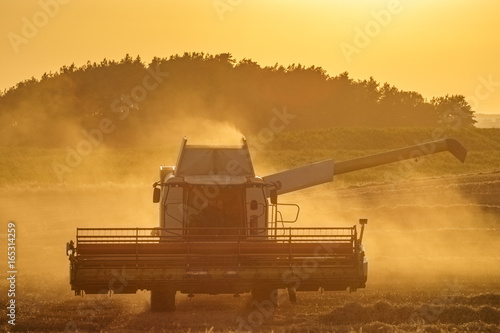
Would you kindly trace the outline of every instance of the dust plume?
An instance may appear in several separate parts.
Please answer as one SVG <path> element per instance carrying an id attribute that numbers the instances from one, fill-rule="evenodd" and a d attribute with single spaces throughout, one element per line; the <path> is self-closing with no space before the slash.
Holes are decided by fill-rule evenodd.
<path id="1" fill-rule="evenodd" d="M 500 248 L 498 241 L 500 230 L 498 224 L 500 212 L 500 197 L 492 195 L 485 195 L 484 191 L 488 185 L 494 195 L 499 187 L 498 173 L 484 175 L 418 179 L 389 184 L 375 184 L 337 189 L 330 185 L 313 188 L 282 198 L 281 202 L 295 202 L 301 205 L 301 218 L 294 226 L 351 226 L 357 223 L 359 218 L 369 218 L 363 241 L 369 261 L 368 283 L 410 283 L 434 281 L 440 279 L 466 278 L 471 279 L 492 279 L 500 273 L 498 252 Z"/>
<path id="2" fill-rule="evenodd" d="M 78 97 L 72 79 L 68 79 L 60 83 L 65 87 L 51 90 L 50 93 L 44 92 L 37 90 L 29 93 L 29 98 L 22 98 L 6 107 L 0 115 L 0 123 L 3 127 L 0 133 L 0 142 L 5 146 L 14 146 L 59 147 L 68 144 L 73 144 L 81 138 L 81 130 L 84 129 L 82 116 L 75 112 L 75 105 L 80 105 L 84 104 Z"/>
<path id="3" fill-rule="evenodd" d="M 121 150 L 115 147 L 114 154 L 109 154 L 112 149 L 106 145 L 105 141 L 83 158 L 80 164 L 64 175 L 68 183 L 49 186 L 28 186 L 0 189 L 0 220 L 5 221 L 13 220 L 17 223 L 19 235 L 19 260 L 23 267 L 22 273 L 47 272 L 66 274 L 69 265 L 65 252 L 65 243 L 75 239 L 76 227 L 158 227 L 158 206 L 151 202 L 152 183 L 158 180 L 158 170 L 160 165 L 175 165 L 182 136 L 187 135 L 189 144 L 241 144 L 242 135 L 235 127 L 226 123 L 213 121 L 206 119 L 190 119 L 186 118 L 173 120 L 171 130 L 167 132 L 165 140 L 160 142 L 165 147 L 152 153 L 148 148 L 128 149 L 122 153 L 131 154 L 132 165 L 123 165 L 120 161 L 113 158 Z M 106 180 L 108 174 L 111 180 L 114 173 L 120 173 L 122 181 L 118 184 Z"/>
<path id="4" fill-rule="evenodd" d="M 185 137 L 188 139 L 188 144 L 201 145 L 241 145 L 242 139 L 244 136 L 233 124 L 223 121 L 217 121 L 207 118 L 179 117 L 170 120 L 168 124 L 168 130 L 164 131 L 168 134 L 168 140 L 172 140 L 180 144 L 182 138 Z M 162 140 L 166 139 L 164 136 Z"/>
<path id="5" fill-rule="evenodd" d="M 62 187 L 32 189 L 26 188 L 15 190 L 0 190 L 0 220 L 5 221 L 13 220 L 16 224 L 17 262 L 19 275 L 44 274 L 54 274 L 58 276 L 67 276 L 69 264 L 65 251 L 65 243 L 76 238 L 76 227 L 154 227 L 158 225 L 157 205 L 151 202 L 152 185 L 116 185 L 109 184 L 100 186 Z M 2 265 L 6 265 L 6 261 L 2 261 Z"/>

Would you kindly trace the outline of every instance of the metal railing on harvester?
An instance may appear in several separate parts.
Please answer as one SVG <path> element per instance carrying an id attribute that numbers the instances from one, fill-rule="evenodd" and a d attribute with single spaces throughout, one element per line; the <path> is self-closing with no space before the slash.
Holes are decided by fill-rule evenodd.
<path id="1" fill-rule="evenodd" d="M 268 229 L 246 228 L 184 228 L 172 229 L 150 228 L 78 228 L 77 231 L 75 260 L 81 268 L 102 267 L 121 267 L 125 266 L 151 268 L 201 267 L 205 268 L 230 267 L 288 267 L 310 260 L 314 265 L 341 267 L 352 267 L 356 264 L 358 255 L 358 244 L 356 227 L 338 228 L 276 228 Z"/>

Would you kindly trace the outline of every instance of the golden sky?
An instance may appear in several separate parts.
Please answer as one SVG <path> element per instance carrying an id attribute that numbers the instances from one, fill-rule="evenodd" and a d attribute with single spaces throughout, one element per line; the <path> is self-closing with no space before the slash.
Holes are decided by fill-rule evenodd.
<path id="1" fill-rule="evenodd" d="M 3 1 L 0 5 L 0 32 L 2 36 L 0 48 L 0 90 L 11 87 L 18 82 L 31 77 L 39 78 L 45 72 L 58 70 L 61 66 L 73 63 L 80 67 L 89 60 L 99 62 L 104 58 L 118 60 L 128 53 L 134 57 L 138 55 L 148 63 L 153 56 L 167 57 L 173 54 L 196 51 L 214 54 L 228 51 L 238 60 L 249 58 L 263 65 L 300 63 L 307 66 L 321 66 L 332 76 L 348 70 L 353 79 L 366 79 L 372 76 L 379 82 L 387 82 L 401 89 L 416 91 L 428 98 L 450 94 L 463 94 L 478 113 L 500 113 L 500 1 L 496 0 L 266 0 L 143 0 L 139 1 L 115 0 L 23 0 L 19 1 Z"/>

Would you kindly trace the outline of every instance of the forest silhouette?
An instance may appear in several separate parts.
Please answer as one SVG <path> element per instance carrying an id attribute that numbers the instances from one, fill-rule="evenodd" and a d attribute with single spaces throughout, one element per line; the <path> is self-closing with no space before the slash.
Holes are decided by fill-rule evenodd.
<path id="1" fill-rule="evenodd" d="M 166 58 L 155 57 L 146 65 L 138 55 L 135 59 L 127 54 L 121 61 L 103 60 L 99 63 L 88 62 L 83 66 L 63 66 L 55 73 L 46 73 L 39 79 L 31 77 L 0 93 L 0 146 L 64 147 L 76 142 L 96 129 L 110 131 L 105 143 L 112 146 L 151 145 L 164 133 L 168 132 L 173 120 L 186 119 L 208 119 L 229 123 L 247 136 L 268 126 L 277 109 L 285 110 L 295 118 L 286 126 L 285 131 L 339 127 L 442 127 L 465 128 L 474 126 L 474 112 L 462 95 L 448 95 L 427 100 L 417 92 L 401 90 L 387 83 L 381 84 L 371 77 L 367 80 L 353 80 L 347 72 L 331 77 L 320 67 L 307 67 L 293 64 L 287 67 L 278 65 L 263 67 L 249 59 L 237 61 L 228 53 L 213 55 L 201 53 L 187 53 Z"/>

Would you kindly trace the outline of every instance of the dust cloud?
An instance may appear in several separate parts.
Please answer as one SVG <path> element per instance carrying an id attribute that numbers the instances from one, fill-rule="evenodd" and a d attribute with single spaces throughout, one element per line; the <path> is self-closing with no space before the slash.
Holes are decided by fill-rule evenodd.
<path id="1" fill-rule="evenodd" d="M 417 179 L 392 183 L 340 188 L 329 184 L 281 196 L 279 202 L 300 204 L 301 215 L 293 227 L 316 227 L 353 226 L 361 218 L 368 218 L 364 241 L 369 262 L 368 283 L 408 283 L 438 279 L 470 278 L 489 279 L 500 274 L 498 228 L 500 201 L 498 195 L 490 196 L 482 192 L 483 184 L 491 181 L 498 188 L 498 174 L 492 174 L 480 179 L 469 176 Z M 69 264 L 65 252 L 66 241 L 75 240 L 76 227 L 156 227 L 158 223 L 158 206 L 151 202 L 152 182 L 158 180 L 158 165 L 175 165 L 181 137 L 187 136 L 189 144 L 240 144 L 243 134 L 229 123 L 200 118 L 179 117 L 171 119 L 166 131 L 156 139 L 165 154 L 150 156 L 147 149 L 137 149 L 137 157 L 147 168 L 134 168 L 135 172 L 126 174 L 124 183 L 120 184 L 104 182 L 97 185 L 61 185 L 50 187 L 27 187 L 15 189 L 0 189 L 0 220 L 17 222 L 20 274 L 52 274 L 68 277 Z M 121 166 L 106 157 L 107 148 L 105 141 L 96 153 L 86 159 L 82 165 L 92 169 L 96 175 L 122 171 Z M 255 169 L 260 176 L 276 171 L 262 159 L 259 164 L 268 170 Z"/>
<path id="2" fill-rule="evenodd" d="M 145 186 L 117 185 L 107 185 L 70 188 L 66 187 L 39 189 L 0 190 L 0 217 L 2 221 L 16 221 L 17 243 L 17 255 L 19 274 L 53 274 L 67 276 L 69 267 L 69 262 L 65 252 L 65 243 L 71 240 L 75 240 L 76 227 L 153 227 L 158 225 L 157 207 L 151 201 L 152 185 Z"/>
<path id="3" fill-rule="evenodd" d="M 122 153 L 134 154 L 134 165 L 124 166 L 111 157 L 121 153 L 120 149 L 108 147 L 105 140 L 99 147 L 83 158 L 81 164 L 66 175 L 70 181 L 66 183 L 43 186 L 38 185 L 0 188 L 0 221 L 16 221 L 18 236 L 18 258 L 20 267 L 19 274 L 52 274 L 67 276 L 69 265 L 65 252 L 65 243 L 75 239 L 77 227 L 99 228 L 116 227 L 130 228 L 139 227 L 158 227 L 158 205 L 152 203 L 152 183 L 158 180 L 159 165 L 175 165 L 182 137 L 187 136 L 188 144 L 231 145 L 240 145 L 243 135 L 233 126 L 227 123 L 203 119 L 186 118 L 172 119 L 172 125 L 159 142 L 164 148 L 161 155 L 149 153 L 148 148 L 127 150 Z M 104 179 L 113 173 L 122 173 L 122 183 L 114 183 L 106 181 L 96 184 L 96 179 Z M 0 231 L 0 236 L 5 236 L 6 226 Z M 113 149 L 113 154 L 107 154 Z M 4 260 L 0 265 L 6 265 Z"/>
<path id="4" fill-rule="evenodd" d="M 12 96 L 12 101 L 6 101 L 7 107 L 0 117 L 1 123 L 4 127 L 0 134 L 0 142 L 5 146 L 63 147 L 67 144 L 73 144 L 82 138 L 83 118 L 76 112 L 77 106 L 87 110 L 91 109 L 88 101 L 80 100 L 74 80 L 61 77 L 58 85 L 48 92 L 41 89 L 31 89 L 28 96 L 24 98 L 17 98 L 20 96 Z M 95 110 L 96 115 L 101 110 Z M 36 80 L 28 84 L 35 84 Z"/>
<path id="5" fill-rule="evenodd" d="M 179 143 L 184 136 L 188 139 L 188 144 L 199 145 L 222 145 L 226 146 L 231 145 L 241 145 L 244 135 L 233 125 L 228 122 L 220 122 L 205 118 L 181 118 L 175 118 L 169 121 L 168 130 L 168 136 L 173 140 Z"/>
<path id="6" fill-rule="evenodd" d="M 301 207 L 301 218 L 293 226 L 323 226 L 351 226 L 357 224 L 360 217 L 368 219 L 363 241 L 369 261 L 368 283 L 382 283 L 407 284 L 457 278 L 492 281 L 500 274 L 499 256 L 500 244 L 498 240 L 500 233 L 498 226 L 500 211 L 500 197 L 493 195 L 484 195 L 485 183 L 493 183 L 497 189 L 500 185 L 497 174 L 484 174 L 480 180 L 475 176 L 414 179 L 398 183 L 380 184 L 342 188 L 335 188 L 331 185 L 324 185 L 281 197 L 281 202 L 297 202 Z"/>

